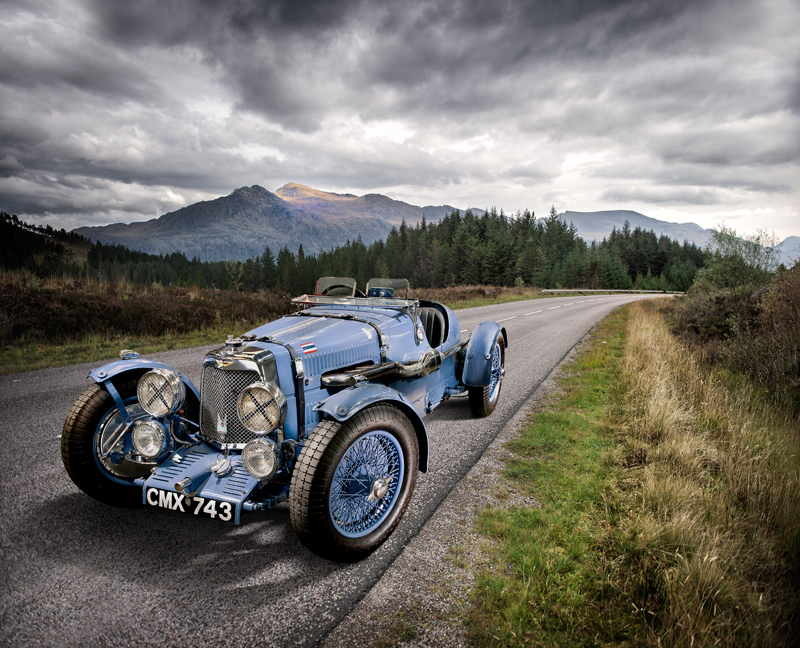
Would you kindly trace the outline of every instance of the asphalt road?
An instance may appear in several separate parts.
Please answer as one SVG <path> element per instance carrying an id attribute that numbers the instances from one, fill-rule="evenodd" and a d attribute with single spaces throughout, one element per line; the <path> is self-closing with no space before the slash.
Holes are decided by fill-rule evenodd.
<path id="1" fill-rule="evenodd" d="M 353 565 L 333 564 L 308 552 L 294 536 L 286 503 L 268 512 L 245 514 L 241 526 L 152 508 L 121 510 L 99 504 L 76 489 L 62 467 L 58 434 L 72 402 L 87 384 L 86 373 L 100 362 L 0 377 L 0 646 L 82 646 L 314 646 L 341 621 L 416 533 L 512 416 L 567 353 L 601 319 L 615 307 L 646 296 L 643 295 L 551 298 L 463 310 L 457 313 L 465 335 L 483 320 L 495 319 L 508 329 L 509 345 L 500 404 L 491 417 L 473 420 L 465 397 L 446 401 L 425 419 L 431 446 L 429 472 L 421 474 L 408 512 L 391 538 L 368 559 Z M 199 365 L 208 347 L 156 354 L 157 358 L 178 368 L 199 384 Z"/>

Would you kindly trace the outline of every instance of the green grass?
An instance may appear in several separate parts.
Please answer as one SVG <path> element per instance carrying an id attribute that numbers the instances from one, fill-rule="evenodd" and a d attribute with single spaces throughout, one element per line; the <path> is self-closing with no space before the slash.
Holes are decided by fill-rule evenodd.
<path id="1" fill-rule="evenodd" d="M 534 294 L 530 292 L 517 295 L 513 294 L 503 295 L 495 297 L 490 297 L 470 299 L 462 301 L 458 301 L 444 302 L 445 305 L 454 310 L 478 307 L 536 299 L 542 299 L 548 297 L 544 295 Z"/>
<path id="2" fill-rule="evenodd" d="M 471 639 L 477 645 L 532 646 L 587 645 L 633 641 L 641 635 L 644 627 L 623 591 L 611 592 L 604 578 L 605 555 L 596 539 L 596 530 L 605 518 L 604 507 L 614 482 L 607 460 L 615 445 L 607 426 L 623 348 L 625 311 L 619 311 L 604 321 L 588 346 L 566 370 L 560 382 L 561 395 L 549 410 L 536 413 L 519 438 L 507 445 L 513 453 L 504 474 L 521 493 L 536 497 L 542 508 L 488 508 L 479 515 L 478 530 L 496 541 L 493 545 L 492 567 L 479 574 L 474 594 L 475 600 L 471 621 Z"/>
<path id="3" fill-rule="evenodd" d="M 63 366 L 87 362 L 102 362 L 116 359 L 121 349 L 131 349 L 143 355 L 164 351 L 195 347 L 224 342 L 229 329 L 215 328 L 181 335 L 169 334 L 156 338 L 113 337 L 98 335 L 87 336 L 80 340 L 58 344 L 33 341 L 12 343 L 0 353 L 0 375 L 45 368 Z"/>

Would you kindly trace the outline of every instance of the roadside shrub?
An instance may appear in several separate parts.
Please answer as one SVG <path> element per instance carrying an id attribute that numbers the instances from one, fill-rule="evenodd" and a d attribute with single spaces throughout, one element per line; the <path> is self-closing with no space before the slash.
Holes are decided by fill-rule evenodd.
<path id="1" fill-rule="evenodd" d="M 757 316 L 750 326 L 736 331 L 737 335 L 729 339 L 722 345 L 721 354 L 726 362 L 734 368 L 750 376 L 759 384 L 780 398 L 787 398 L 793 403 L 796 409 L 800 409 L 800 365 L 798 354 L 800 347 L 800 264 L 790 270 L 779 272 L 772 284 L 759 300 Z"/>
<path id="2" fill-rule="evenodd" d="M 722 366 L 747 375 L 778 400 L 789 399 L 796 411 L 800 410 L 800 265 L 795 265 L 791 270 L 780 270 L 768 286 L 748 295 L 735 297 L 728 292 L 717 290 L 702 280 L 693 286 L 683 299 L 675 301 L 664 309 L 673 332 L 711 364 Z"/>

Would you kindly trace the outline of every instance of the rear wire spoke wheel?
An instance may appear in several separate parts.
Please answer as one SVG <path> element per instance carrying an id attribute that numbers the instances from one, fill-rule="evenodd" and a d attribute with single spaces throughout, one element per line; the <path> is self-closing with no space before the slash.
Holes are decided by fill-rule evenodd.
<path id="1" fill-rule="evenodd" d="M 325 420 L 319 424 L 301 453 L 294 471 L 291 485 L 290 506 L 292 524 L 299 538 L 310 550 L 328 559 L 344 562 L 354 561 L 365 557 L 383 543 L 397 526 L 409 503 L 417 478 L 419 455 L 417 438 L 411 423 L 398 409 L 390 405 L 375 405 L 365 409 L 346 421 Z"/>
<path id="2" fill-rule="evenodd" d="M 505 347 L 503 337 L 499 336 L 495 342 L 491 355 L 491 376 L 489 385 L 482 387 L 469 387 L 468 392 L 470 407 L 474 417 L 486 417 L 494 411 L 498 403 L 504 374 Z"/>

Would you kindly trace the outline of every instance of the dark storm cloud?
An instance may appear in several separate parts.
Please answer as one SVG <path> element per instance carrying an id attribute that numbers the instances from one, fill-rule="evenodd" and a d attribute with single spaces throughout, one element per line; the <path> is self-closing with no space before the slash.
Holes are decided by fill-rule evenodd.
<path id="1" fill-rule="evenodd" d="M 443 2 L 398 1 L 390 3 L 338 2 L 198 2 L 193 1 L 110 3 L 98 1 L 94 4 L 99 27 L 108 40 L 132 47 L 193 45 L 222 70 L 246 107 L 290 126 L 316 127 L 330 108 L 347 104 L 366 115 L 386 113 L 379 90 L 392 89 L 391 110 L 409 110 L 430 117 L 491 108 L 516 83 L 518 74 L 532 68 L 547 74 L 549 66 L 606 60 L 631 47 L 661 50 L 681 47 L 696 18 L 709 11 L 714 2 L 643 2 L 639 0 L 541 2 L 510 0 L 488 3 L 483 0 Z M 325 86 L 331 81 L 332 92 L 318 96 L 313 84 Z M 516 90 L 525 97 L 534 93 L 534 84 Z M 726 3 L 732 11 L 748 3 Z"/>
<path id="2" fill-rule="evenodd" d="M 0 208 L 32 214 L 77 214 L 103 222 L 113 213 L 153 217 L 189 201 L 227 193 L 238 186 L 259 183 L 274 191 L 281 182 L 296 181 L 332 190 L 405 191 L 407 195 L 469 191 L 464 200 L 502 205 L 507 191 L 526 201 L 535 187 L 541 200 L 569 200 L 572 193 L 590 197 L 592 204 L 562 206 L 581 210 L 648 202 L 661 205 L 709 205 L 721 210 L 753 195 L 776 197 L 783 212 L 798 190 L 800 91 L 799 13 L 790 0 L 456 0 L 394 0 L 386 3 L 361 0 L 145 0 L 134 2 L 95 0 L 0 0 L 4 18 L 0 31 Z"/>

